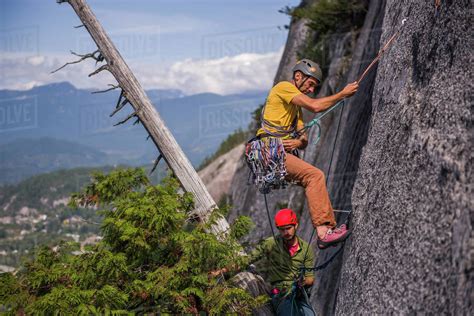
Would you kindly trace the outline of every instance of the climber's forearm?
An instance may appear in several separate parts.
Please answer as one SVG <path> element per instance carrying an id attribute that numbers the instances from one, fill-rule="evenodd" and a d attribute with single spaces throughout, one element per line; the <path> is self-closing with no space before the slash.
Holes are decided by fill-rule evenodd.
<path id="1" fill-rule="evenodd" d="M 321 112 L 329 108 L 344 98 L 344 93 L 343 95 L 342 91 L 333 95 L 321 98 L 313 99 L 304 94 L 300 94 L 292 99 L 291 103 L 304 108 L 314 113 Z"/>
<path id="2" fill-rule="evenodd" d="M 354 82 L 349 84 L 341 91 L 333 95 L 321 98 L 313 99 L 304 94 L 301 94 L 294 97 L 291 102 L 292 104 L 306 108 L 310 111 L 315 113 L 324 111 L 334 105 L 341 100 L 345 98 L 349 97 L 353 95 L 357 92 L 359 86 L 357 82 Z"/>

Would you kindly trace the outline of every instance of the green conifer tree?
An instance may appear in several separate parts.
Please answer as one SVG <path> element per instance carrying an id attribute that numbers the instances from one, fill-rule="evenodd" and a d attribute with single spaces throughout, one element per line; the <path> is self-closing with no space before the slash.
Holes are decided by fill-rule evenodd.
<path id="1" fill-rule="evenodd" d="M 205 312 L 211 314 L 229 313 L 246 314 L 264 301 L 263 297 L 253 298 L 243 290 L 231 287 L 226 280 L 209 277 L 209 271 L 224 267 L 246 266 L 246 258 L 240 255 L 241 251 L 237 239 L 247 234 L 252 224 L 248 218 L 242 217 L 233 223 L 231 233 L 224 239 L 207 232 L 212 222 L 202 223 L 194 222 L 187 217 L 193 206 L 193 200 L 190 194 L 180 192 L 178 181 L 170 176 L 161 185 L 152 186 L 142 169 L 118 169 L 107 175 L 94 173 L 92 182 L 79 193 L 73 194 L 70 205 L 98 206 L 104 218 L 101 229 L 103 239 L 91 249 L 75 255 L 71 254 L 80 247 L 73 243 L 63 243 L 54 248 L 42 247 L 36 250 L 34 258 L 27 260 L 15 274 L 5 273 L 0 275 L 0 311 L 6 314 L 50 315 L 83 314 L 140 314 L 152 312 L 179 314 Z"/>

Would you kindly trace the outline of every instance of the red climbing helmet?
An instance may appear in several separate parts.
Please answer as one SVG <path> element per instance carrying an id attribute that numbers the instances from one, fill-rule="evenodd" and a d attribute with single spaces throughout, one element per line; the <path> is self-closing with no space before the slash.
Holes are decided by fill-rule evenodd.
<path id="1" fill-rule="evenodd" d="M 298 222 L 297 217 L 294 211 L 290 209 L 282 209 L 276 213 L 274 220 L 275 220 L 275 224 L 277 227 L 289 225 L 296 225 Z"/>

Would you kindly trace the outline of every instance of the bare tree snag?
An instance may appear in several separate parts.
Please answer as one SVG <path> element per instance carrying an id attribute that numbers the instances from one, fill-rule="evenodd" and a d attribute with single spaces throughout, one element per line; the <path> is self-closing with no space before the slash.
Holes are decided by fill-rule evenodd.
<path id="1" fill-rule="evenodd" d="M 184 190 L 193 193 L 195 204 L 193 217 L 205 222 L 209 217 L 211 211 L 217 207 L 202 181 L 159 115 L 136 78 L 125 62 L 88 5 L 85 0 L 57 0 L 58 3 L 66 2 L 70 4 L 96 44 L 100 53 L 100 57 L 105 59 L 106 63 L 88 76 L 93 75 L 103 70 L 109 71 L 116 79 L 119 87 L 123 90 L 123 95 L 134 109 L 134 113 L 147 131 L 160 152 L 163 158 L 179 180 Z M 213 233 L 222 233 L 227 231 L 229 226 L 225 218 L 219 218 L 213 228 Z M 79 56 L 83 59 L 96 56 L 95 53 Z"/>

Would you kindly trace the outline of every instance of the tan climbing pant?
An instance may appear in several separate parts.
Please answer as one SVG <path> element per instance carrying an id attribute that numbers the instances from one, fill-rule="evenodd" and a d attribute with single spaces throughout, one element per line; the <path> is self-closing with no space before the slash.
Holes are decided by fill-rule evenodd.
<path id="1" fill-rule="evenodd" d="M 330 200 L 325 181 L 325 177 L 322 171 L 301 159 L 289 153 L 286 153 L 286 159 L 287 179 L 291 181 L 295 181 L 305 189 L 305 193 L 313 226 L 315 227 L 325 225 L 332 227 L 336 227 L 336 223 L 333 209 Z"/>

